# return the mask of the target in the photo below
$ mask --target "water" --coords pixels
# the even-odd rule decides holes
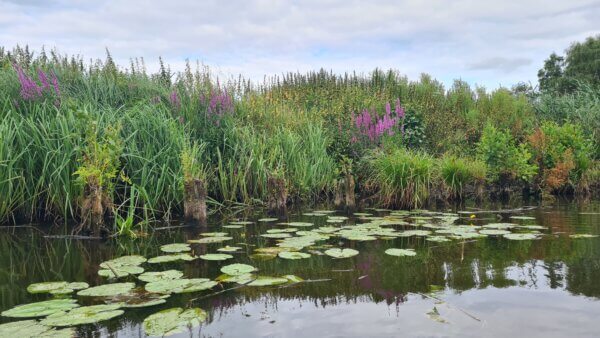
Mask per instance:
[[[554,206],[524,212],[536,220],[522,222],[548,227],[541,239],[532,241],[512,241],[498,237],[443,243],[429,242],[417,237],[361,242],[332,238],[327,243],[355,248],[361,253],[347,260],[315,255],[306,260],[251,260],[248,256],[257,247],[274,245],[275,240],[256,236],[275,226],[256,224],[239,229],[222,229],[227,220],[216,221],[208,230],[183,228],[169,231],[164,230],[138,241],[95,241],[45,237],[65,230],[40,226],[33,228],[5,228],[0,231],[0,312],[16,305],[48,299],[48,295],[30,295],[25,290],[30,283],[55,280],[86,281],[92,285],[108,283],[96,274],[101,261],[128,254],[140,254],[150,258],[159,254],[160,244],[183,242],[195,238],[203,231],[222,231],[232,233],[235,239],[224,244],[246,243],[254,245],[235,255],[235,259],[223,262],[197,260],[192,262],[146,265],[147,270],[181,269],[188,278],[198,277],[217,278],[221,266],[236,262],[251,264],[260,269],[260,274],[275,276],[293,274],[308,280],[331,279],[282,287],[244,287],[200,299],[196,299],[218,290],[172,296],[166,304],[140,309],[126,309],[125,315],[100,324],[80,326],[77,333],[83,337],[145,337],[141,322],[149,315],[166,308],[193,306],[207,310],[210,316],[205,324],[177,337],[489,337],[599,337],[600,331],[600,238],[574,239],[567,235],[575,233],[600,234],[600,203],[557,202]],[[382,253],[390,247],[417,249],[416,257],[393,257]],[[503,222],[509,218],[480,220],[491,215],[478,215],[474,222],[465,217],[456,224]],[[195,253],[214,252],[225,244],[194,245]],[[326,225],[325,218],[290,215],[288,219],[314,222],[318,225]],[[435,307],[440,317],[428,315]],[[352,224],[360,221],[352,217],[346,223]],[[246,216],[256,219],[265,215]],[[228,289],[236,284],[224,284]],[[3,317],[0,322],[12,321]]]

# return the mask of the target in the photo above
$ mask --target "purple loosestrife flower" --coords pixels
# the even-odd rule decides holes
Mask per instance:
[[[181,105],[181,102],[178,96],[176,91],[172,91],[172,92],[169,97],[169,101],[173,107],[179,109]]]
[[[25,74],[25,72],[22,68],[15,64],[13,67],[17,73],[18,78],[21,88],[20,93],[21,97],[25,100],[34,100],[42,96],[42,88],[38,86],[35,81]]]
[[[46,90],[50,88],[50,84],[46,74],[45,74],[43,70],[39,69],[38,70],[38,78],[42,86],[41,86],[43,90]]]
[[[59,86],[58,79],[55,73],[53,71],[52,73],[51,80],[54,91],[57,97],[60,98],[61,94]]]

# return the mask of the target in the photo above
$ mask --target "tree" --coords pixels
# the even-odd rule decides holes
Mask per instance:
[[[565,76],[578,80],[588,82],[595,85],[600,84],[600,35],[593,37],[589,37],[583,42],[577,42],[572,44],[566,52],[566,56],[564,72]]]
[[[543,68],[538,71],[539,87],[541,91],[554,90],[558,90],[563,79],[564,75],[564,63],[565,65],[564,57],[560,56],[555,53],[552,53],[549,58],[545,60]]]

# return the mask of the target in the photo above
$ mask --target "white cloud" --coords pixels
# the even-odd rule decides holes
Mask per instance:
[[[600,0],[546,1],[508,1],[496,2],[467,0],[401,1],[383,0],[377,1],[331,0],[285,1],[270,0],[194,1],[190,0],[150,1],[146,0],[108,1],[59,0],[51,1],[0,1],[0,42],[6,47],[27,44],[34,48],[55,46],[62,52],[80,54],[89,57],[103,57],[105,46],[110,49],[115,59],[125,65],[130,57],[142,56],[150,63],[161,55],[178,70],[185,59],[198,59],[224,73],[239,72],[255,79],[262,79],[264,75],[298,70],[303,71],[324,67],[338,72],[351,71],[369,71],[376,67],[397,69],[413,78],[426,71],[447,83],[458,77],[492,87],[500,84],[509,85],[521,80],[534,82],[537,70],[552,51],[562,52],[572,41],[600,33],[597,20],[600,15]]]

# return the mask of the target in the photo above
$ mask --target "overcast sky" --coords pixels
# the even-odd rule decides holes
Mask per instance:
[[[366,72],[376,68],[394,68],[415,80],[423,71],[448,84],[456,78],[491,88],[511,85],[519,81],[536,82],[536,74],[545,59],[553,51],[561,53],[573,42],[600,33],[600,0],[549,0],[545,1],[423,0],[398,1],[384,0],[319,0],[297,1],[255,0],[94,0],[0,0],[0,45],[7,47],[26,44],[35,49],[56,47],[61,53],[80,54],[88,58],[104,57],[106,46],[120,65],[127,65],[130,57],[143,56],[150,68],[155,67],[159,54],[175,69],[182,69],[185,59],[200,60],[222,76],[241,73],[254,79],[262,79],[264,75],[324,68],[338,72],[351,71]]]

